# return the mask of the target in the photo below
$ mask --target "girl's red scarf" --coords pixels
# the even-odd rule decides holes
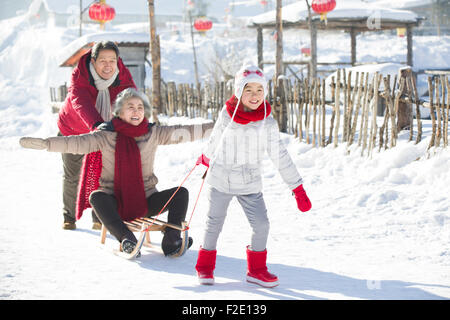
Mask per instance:
[[[137,126],[131,125],[117,118],[113,118],[112,123],[117,135],[115,150],[115,164],[114,193],[117,201],[119,214],[124,221],[129,221],[139,217],[143,217],[147,212],[147,205],[142,174],[140,151],[134,138],[148,133],[148,120],[144,118],[141,124]],[[102,165],[102,153],[99,151],[86,155],[83,162],[78,190],[76,214],[76,220],[80,219],[84,210],[91,207],[89,201],[89,197],[92,191],[98,190],[99,184],[99,179],[101,175]]]
[[[264,105],[264,101],[256,110],[250,111],[244,111],[244,108],[241,102],[239,105],[235,115],[233,121],[240,124],[247,124],[253,121],[259,121],[264,119],[264,114],[267,118],[271,112],[271,107],[269,103],[265,100],[265,108]],[[231,118],[235,110],[238,99],[233,95],[226,103],[226,109]]]

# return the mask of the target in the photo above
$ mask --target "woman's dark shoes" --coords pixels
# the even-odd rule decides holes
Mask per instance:
[[[121,245],[122,251],[128,254],[131,254],[136,247],[137,243],[133,241],[128,239],[124,239],[123,241],[122,239]],[[136,258],[140,257],[141,253],[139,252],[136,256]]]
[[[164,254],[166,256],[172,256],[178,254],[182,248],[183,242],[183,241],[180,236],[180,232],[176,230],[166,230],[163,238],[161,246]],[[192,246],[193,242],[193,238],[189,237],[187,243],[187,247],[188,249]]]

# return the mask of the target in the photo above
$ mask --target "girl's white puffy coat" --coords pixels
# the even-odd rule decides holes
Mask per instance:
[[[207,145],[204,153],[210,160],[210,167],[206,180],[209,185],[222,192],[236,194],[249,194],[262,192],[262,180],[261,176],[262,162],[266,152],[278,170],[282,178],[291,190],[302,184],[302,179],[285,147],[280,139],[279,128],[274,118],[270,115],[264,120],[252,122],[244,125],[233,122],[225,107],[221,110]]]

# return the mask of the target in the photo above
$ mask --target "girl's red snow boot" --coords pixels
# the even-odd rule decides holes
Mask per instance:
[[[247,246],[247,260],[248,266],[247,277],[247,281],[253,283],[257,284],[261,286],[270,288],[278,285],[278,279],[276,275],[269,273],[266,264],[267,254],[267,250],[261,251],[251,251]]]
[[[213,273],[215,268],[216,259],[216,255],[217,251],[215,250],[207,250],[200,248],[197,261],[195,268],[197,272],[199,283],[205,285],[210,285],[214,284],[214,277]]]

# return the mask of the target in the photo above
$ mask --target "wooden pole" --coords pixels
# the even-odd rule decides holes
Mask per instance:
[[[79,4],[80,8],[79,15],[79,37],[83,36],[82,35],[82,17],[83,11],[82,4],[82,0],[80,0]]]
[[[436,121],[435,117],[433,99],[434,91],[433,82],[431,77],[428,77],[428,88],[430,103],[430,113],[432,121],[432,134],[430,142],[428,146],[428,149],[435,145],[436,127]]]
[[[351,134],[352,123],[354,108],[354,104],[356,99],[356,95],[359,85],[359,72],[356,72],[355,79],[355,81],[352,93],[349,99],[350,100],[349,104],[348,113],[348,119],[347,128],[348,132],[346,142],[347,140],[347,143],[350,138]]]
[[[406,95],[407,88],[406,83],[406,78],[412,75],[412,71],[411,67],[400,68],[399,73],[400,73],[399,78],[404,78],[405,84],[402,91],[399,91],[399,95],[403,98],[398,101],[397,120],[398,120],[397,125],[397,131],[400,132],[401,130],[409,128],[411,122],[410,120],[412,116],[411,104],[404,99]]]
[[[381,76],[383,76],[377,72],[374,76],[375,82],[374,80],[373,103],[373,107],[371,111],[372,113],[371,129],[370,136],[368,152],[369,157],[370,156],[372,155],[372,151],[375,146],[377,131],[377,110],[379,94],[379,85],[381,80]]]
[[[306,103],[307,83],[307,78],[305,78],[303,82],[299,84],[301,85],[302,90],[301,94],[299,91],[299,97],[300,101],[299,106],[298,128],[299,136],[299,140],[302,141],[303,139],[303,112],[304,106]]]
[[[313,93],[312,99],[312,103],[313,103],[312,107],[313,117],[313,130],[312,143],[314,147],[316,147],[317,137],[316,131],[317,131],[316,125],[317,111],[317,105],[318,105],[317,101],[319,86],[319,79],[314,79],[312,90],[312,95]]]
[[[150,25],[150,47],[152,67],[152,93],[153,121],[158,123],[158,115],[161,111],[161,91],[160,86],[161,82],[160,69],[160,57],[158,54],[158,40],[156,36],[156,26],[154,14],[154,0],[148,0],[149,13]]]
[[[359,83],[359,85],[357,80],[354,87],[358,86],[358,91],[356,100],[353,100],[353,103],[356,103],[354,115],[352,119],[353,124],[350,127],[350,135],[349,137],[347,146],[349,147],[353,142],[356,131],[358,117],[361,104],[361,96],[363,85],[364,76],[364,72],[361,72]]]
[[[317,29],[315,25],[312,20],[311,7],[308,0],[305,0],[308,8],[308,22],[310,33],[310,43],[311,53],[309,75],[310,78],[313,79],[317,77]]]
[[[411,102],[411,108],[410,127],[410,132],[409,141],[412,141],[413,137],[413,124],[412,105],[412,101],[414,101],[412,95],[413,88],[412,85],[411,78],[413,77],[411,73],[405,80],[406,80],[406,84],[408,100],[409,101]]]
[[[450,84],[447,77],[444,77],[444,80],[447,91],[446,113],[446,114],[444,118],[445,127],[444,132],[444,147],[447,147],[448,145],[448,124],[449,120],[450,96]],[[444,99],[444,94],[443,97]]]
[[[332,113],[330,121],[329,136],[326,144],[328,145],[329,144],[332,142],[333,133],[335,116],[336,115],[335,108],[332,108]],[[331,85],[331,96],[334,97],[335,97],[335,95],[336,85],[334,76],[332,76]]]
[[[391,126],[391,137],[390,146],[391,148],[395,146],[396,133],[395,114],[394,104],[390,91],[390,84],[388,79],[384,78],[385,93],[384,97],[386,102],[386,114],[390,114],[389,115]],[[393,90],[394,92],[395,90],[395,86],[394,86]]]
[[[390,116],[390,108],[388,104],[388,100],[390,96],[390,88],[389,80],[390,78],[388,74],[388,76],[383,78],[384,89],[384,93],[382,95],[385,100],[385,106],[386,104],[384,119],[383,123],[379,130],[379,149],[378,149],[380,152],[383,145],[384,143],[386,149],[387,147],[387,139],[388,135],[386,133],[386,143],[383,139],[385,130],[387,133],[388,129],[388,125]]]
[[[257,52],[258,62],[258,66],[262,71],[264,66],[262,62],[263,62],[263,36],[262,27],[258,26],[257,29]]]
[[[356,62],[356,32],[355,28],[351,28],[350,30],[351,42],[351,62],[352,66],[354,66]]]
[[[369,114],[370,102],[372,99],[373,94],[373,90],[375,83],[375,77],[372,77],[372,82],[367,90],[366,95],[365,105],[364,106],[363,119],[362,124],[363,122],[362,143],[361,156],[365,155],[364,154],[364,150],[366,149],[367,145],[368,134],[369,118]]]
[[[309,129],[310,122],[309,115],[310,117],[311,99],[311,89],[312,85],[308,79],[306,79],[306,84],[305,103],[305,133],[306,141],[309,145],[310,142]]]
[[[436,133],[435,146],[438,147],[440,146],[441,134],[441,116],[440,95],[440,78],[436,76],[435,81],[435,99],[436,111],[437,129]]]
[[[321,146],[324,147],[325,147],[325,128],[326,110],[325,106],[326,90],[325,80],[323,77],[322,82],[322,103],[321,107],[322,113],[322,133]]]
[[[341,72],[341,69],[338,69],[337,72],[336,86],[335,95],[335,108],[334,106],[336,117],[336,124],[334,130],[334,137],[333,141],[334,143],[334,147],[338,147],[338,142],[339,134],[338,136],[340,124],[340,94],[341,80],[340,76]],[[345,70],[342,71],[345,73]]]
[[[407,65],[412,67],[413,65],[413,39],[412,26],[409,25],[408,24],[406,33],[407,37]]]
[[[286,106],[283,102],[281,98],[283,96],[283,87],[279,81],[279,77],[284,74],[283,65],[282,58],[283,60],[283,37],[282,14],[282,0],[277,0],[276,5],[276,32],[277,36],[276,41],[276,61],[275,80],[277,84],[276,99],[276,103],[278,104],[279,116],[279,124],[281,132],[287,132]]]
[[[283,36],[282,31],[283,33],[282,18],[282,0],[277,0],[276,3],[276,58],[276,78],[277,80],[279,76],[283,74],[283,67],[282,63],[283,55]]]
[[[361,118],[359,134],[358,139],[358,146],[361,146],[362,144],[363,131],[364,123],[365,110],[366,108],[368,91],[369,83],[368,77],[368,73],[365,73],[365,80],[363,90],[362,104],[361,111]]]
[[[199,78],[197,61],[196,52],[194,42],[194,38],[193,27],[191,11],[189,9],[188,11],[190,26],[190,30],[192,47],[194,60],[194,69],[196,86],[197,92],[199,99],[199,105],[201,102],[201,94]]]
[[[416,108],[416,115],[417,127],[417,131],[416,144],[420,142],[422,137],[422,126],[420,108],[420,103],[415,78],[413,75],[411,78],[411,83],[414,93]]]

